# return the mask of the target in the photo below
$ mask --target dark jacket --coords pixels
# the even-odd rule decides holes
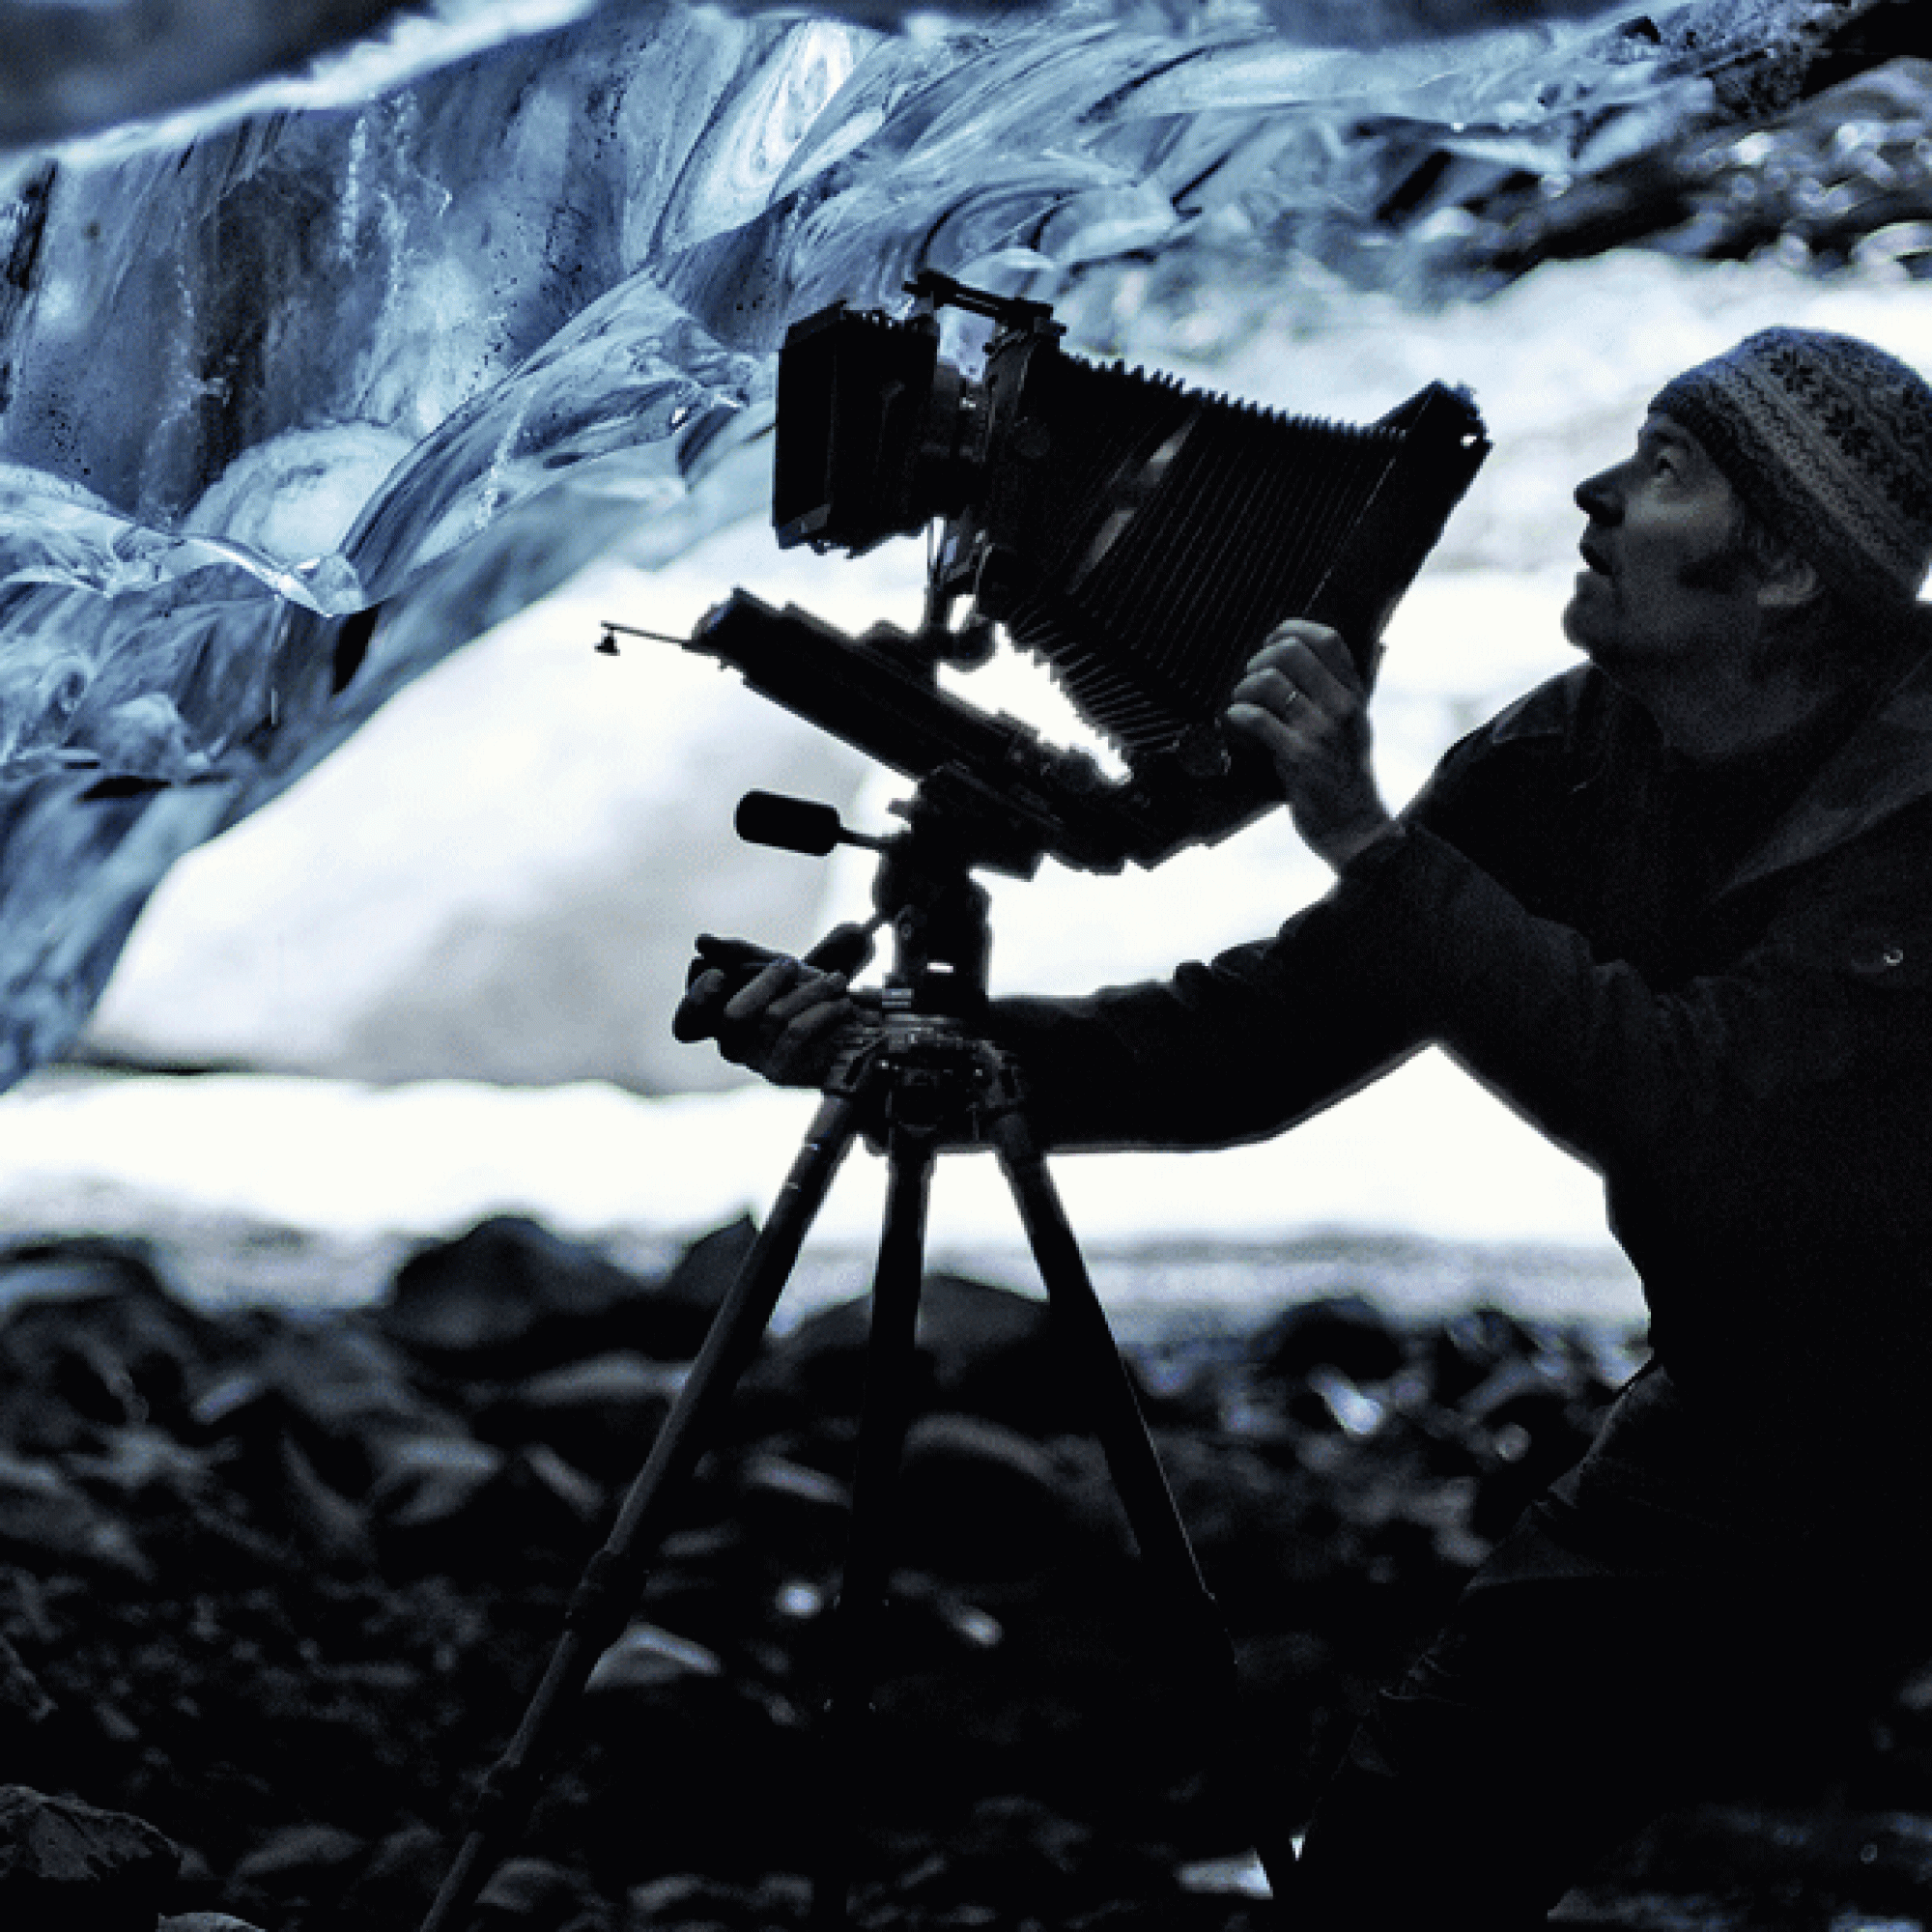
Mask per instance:
[[[1040,1134],[1053,1146],[1215,1146],[1268,1136],[1311,1116],[1433,1041],[1605,1179],[1610,1224],[1642,1278],[1655,1349],[1688,1397],[1807,1454],[1932,1453],[1932,658],[1865,716],[1797,756],[1705,776],[1669,754],[1644,713],[1590,668],[1546,684],[1451,752],[1407,814],[1406,836],[1377,846],[1277,935],[1153,982],[1075,1001],[999,1001],[993,1029],[1026,1068]]]

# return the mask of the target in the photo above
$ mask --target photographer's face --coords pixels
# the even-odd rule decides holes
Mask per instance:
[[[1563,618],[1566,636],[1609,674],[1655,675],[1754,639],[1760,624],[1755,573],[1745,542],[1743,503],[1692,434],[1664,415],[1652,414],[1643,425],[1631,457],[1578,485],[1575,499],[1590,520],[1579,545],[1585,562]]]

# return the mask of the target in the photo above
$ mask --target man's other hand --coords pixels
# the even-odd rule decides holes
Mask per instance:
[[[715,1038],[721,1057],[753,1069],[776,1085],[822,1087],[844,1045],[843,1033],[855,1016],[846,974],[822,972],[788,955],[769,955],[759,964],[759,949],[704,935],[696,943],[698,954],[685,995],[672,1019],[672,1033],[682,1041]]]
[[[1225,718],[1231,727],[1254,739],[1272,759],[1297,831],[1311,849],[1336,871],[1395,825],[1379,794],[1371,763],[1368,692],[1341,637],[1329,628],[1299,619],[1284,622],[1269,635],[1232,693]]]

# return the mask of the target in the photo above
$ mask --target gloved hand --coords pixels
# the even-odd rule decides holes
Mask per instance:
[[[700,934],[684,997],[672,1019],[672,1033],[682,1042],[713,1037],[724,1059],[750,1067],[776,1085],[822,1087],[838,1059],[857,1015],[846,971],[831,971],[744,941]]]

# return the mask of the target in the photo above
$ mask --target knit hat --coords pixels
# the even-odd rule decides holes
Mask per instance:
[[[1698,365],[1667,384],[1650,405],[1694,434],[1747,506],[1771,530],[1815,566],[1827,582],[1858,603],[1907,603],[1918,595],[1932,565],[1932,388],[1909,366],[1868,342],[1841,334],[1779,327],[1754,333],[1729,352]]]

